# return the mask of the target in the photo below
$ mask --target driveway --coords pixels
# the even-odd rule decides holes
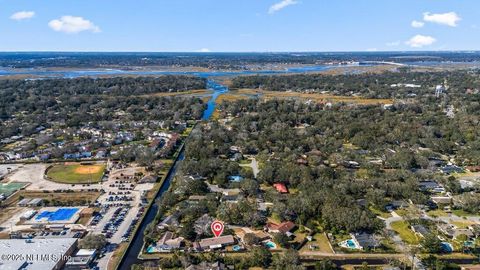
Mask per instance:
[[[259,172],[259,169],[257,160],[253,157],[250,164],[242,164],[239,166],[246,167],[250,167],[252,170],[255,178],[256,178]]]

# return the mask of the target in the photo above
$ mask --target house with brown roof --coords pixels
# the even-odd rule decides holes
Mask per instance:
[[[296,226],[293,222],[289,221],[287,221],[279,224],[271,223],[272,222],[267,223],[266,228],[269,233],[281,233],[289,235],[291,232]]]
[[[199,242],[200,248],[204,250],[209,249],[218,249],[231,245],[235,244],[235,240],[233,236],[231,235],[226,235],[224,236],[217,237],[211,238],[207,238],[203,239]]]

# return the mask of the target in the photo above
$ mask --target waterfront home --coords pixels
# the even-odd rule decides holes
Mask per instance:
[[[170,215],[163,219],[157,226],[158,229],[163,229],[171,227],[175,228],[179,226],[180,224],[176,215]]]
[[[184,242],[184,240],[182,237],[174,238],[174,234],[171,232],[167,231],[166,233],[162,235],[161,239],[156,243],[155,248],[157,251],[162,252],[168,252],[175,249],[180,249]]]
[[[370,234],[362,232],[363,233],[357,233],[351,234],[352,239],[355,243],[359,249],[364,250],[372,249],[378,247],[379,243],[372,234]]]

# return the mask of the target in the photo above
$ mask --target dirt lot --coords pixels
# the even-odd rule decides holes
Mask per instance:
[[[1,208],[3,209],[0,211],[0,224],[2,224],[9,220],[11,217],[20,212],[21,212],[22,208],[20,207],[9,207],[5,208]]]

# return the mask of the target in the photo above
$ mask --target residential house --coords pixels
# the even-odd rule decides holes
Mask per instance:
[[[293,234],[291,232],[296,226],[293,222],[289,221],[288,221],[278,224],[272,223],[270,222],[266,224],[266,230],[270,233],[280,233],[285,234],[289,236]]]
[[[464,171],[464,169],[458,166],[454,165],[447,165],[442,167],[441,166],[440,171],[443,173],[449,175],[453,173],[463,173]]]
[[[468,227],[473,233],[475,237],[480,237],[480,225],[478,224],[473,224]]]
[[[156,249],[160,252],[169,252],[173,250],[180,249],[182,246],[184,242],[184,238],[180,237],[176,238],[172,237],[175,235],[172,232],[168,231],[163,234],[163,235],[160,240],[156,243]]]
[[[455,239],[461,235],[465,235],[469,239],[473,238],[476,234],[469,228],[459,228],[456,226],[451,224],[445,223],[438,225],[438,230],[449,237],[453,239]]]
[[[157,228],[162,229],[168,228],[170,227],[175,228],[179,226],[180,224],[176,215],[170,215],[163,219],[157,226]]]
[[[425,227],[426,226],[420,225],[414,225],[410,227],[413,232],[421,237],[424,237],[430,234],[430,230]]]
[[[237,203],[244,197],[240,194],[231,194],[226,195],[223,195],[221,199],[222,202],[235,203]]]
[[[388,211],[392,211],[400,209],[404,209],[409,207],[409,203],[405,201],[401,200],[395,200],[386,205],[385,209]]]
[[[227,236],[223,236],[211,238],[202,239],[199,243],[200,247],[202,250],[213,249],[218,249],[231,245],[235,244],[235,240],[233,236],[231,235],[225,235]]]
[[[191,203],[197,203],[206,199],[207,197],[208,196],[200,195],[191,195],[190,197],[189,195],[188,202]]]
[[[379,243],[372,234],[370,234],[362,232],[363,233],[352,233],[351,235],[352,239],[361,250],[364,250],[373,249],[379,246]]]
[[[189,270],[223,270],[227,269],[223,263],[217,262],[213,263],[205,262],[201,262],[200,264],[196,265],[191,265],[184,269]]]
[[[231,162],[232,161],[236,161],[237,162],[243,159],[243,155],[240,153],[236,153],[234,154],[230,157]]]
[[[194,223],[194,228],[195,232],[199,235],[206,234],[210,232],[210,228],[211,224],[214,220],[215,219],[207,214],[204,214],[204,215],[197,219]]]
[[[281,183],[276,183],[273,185],[274,187],[279,193],[284,194],[289,193],[288,189],[285,184]]]
[[[254,231],[249,228],[242,228],[240,229],[236,229],[235,232],[236,236],[243,242],[244,242],[244,238],[246,234],[252,234],[256,236],[260,241],[264,241],[270,239],[271,239],[271,237],[267,232],[259,230]]]
[[[442,205],[449,204],[452,202],[452,197],[448,196],[431,196],[431,200],[437,204],[437,205],[444,204]]]
[[[427,181],[420,181],[418,185],[419,185],[420,190],[423,191],[435,193],[443,193],[445,192],[445,188],[441,185],[435,181],[431,180]]]

